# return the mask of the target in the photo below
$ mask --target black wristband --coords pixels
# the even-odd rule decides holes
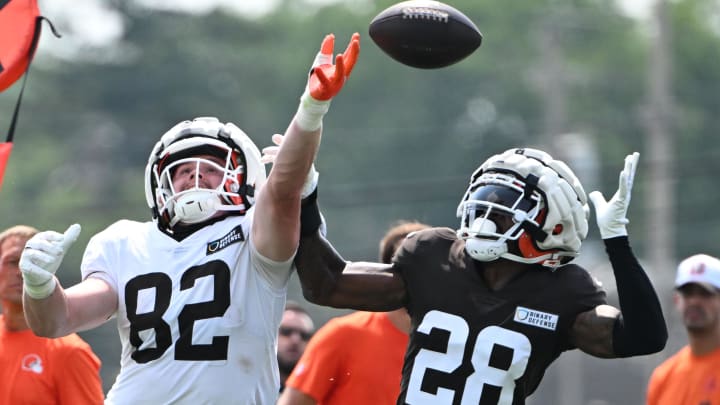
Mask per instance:
[[[300,217],[301,227],[300,231],[302,237],[308,236],[314,234],[318,229],[322,223],[322,218],[317,201],[317,186],[312,193],[301,201],[301,212]]]

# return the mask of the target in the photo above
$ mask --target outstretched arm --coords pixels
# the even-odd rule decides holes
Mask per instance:
[[[323,40],[320,51],[315,60],[305,91],[302,96],[297,112],[286,131],[282,147],[279,149],[266,183],[259,192],[255,206],[255,223],[251,231],[254,244],[260,253],[267,258],[278,261],[288,260],[297,250],[299,236],[299,226],[300,198],[306,176],[315,157],[320,141],[322,126],[322,120],[329,108],[331,100],[340,92],[353,69],[359,53],[359,34],[354,34],[345,52],[336,56],[333,64],[334,35],[330,34]]]
[[[364,262],[346,262],[318,230],[301,237],[299,250],[295,260],[304,296],[308,301],[321,305],[372,311],[387,311],[397,309],[404,306],[406,300],[405,283],[392,264]]]
[[[668,333],[659,300],[650,280],[634,255],[630,246],[626,226],[629,221],[626,217],[639,154],[636,152],[626,157],[624,170],[620,173],[618,190],[608,203],[599,191],[592,192],[589,196],[595,208],[598,226],[615,275],[620,305],[620,311],[611,306],[603,305],[577,316],[572,332],[574,343],[583,351],[599,357],[627,357],[654,353],[663,349],[667,341]]]

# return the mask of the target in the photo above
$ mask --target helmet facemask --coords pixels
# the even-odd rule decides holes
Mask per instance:
[[[501,257],[506,257],[513,254],[509,251],[508,242],[517,241],[525,234],[527,226],[531,225],[538,229],[541,225],[538,221],[544,206],[543,197],[537,189],[530,187],[512,175],[504,173],[487,172],[480,176],[468,190],[465,197],[458,208],[458,215],[461,219],[461,226],[457,233],[459,237],[466,240],[466,248],[468,252],[474,259],[482,261],[491,261]]]
[[[212,217],[219,211],[244,211],[246,208],[239,193],[243,182],[244,167],[237,153],[221,142],[212,142],[213,140],[205,138],[198,140],[191,138],[178,142],[179,146],[202,142],[206,145],[197,146],[168,155],[159,162],[158,167],[159,173],[153,173],[156,178],[159,215],[169,219],[168,225],[173,228],[177,223],[192,224],[202,222]],[[173,178],[178,169],[191,172],[183,175],[189,175],[194,183],[191,187],[184,187],[180,190],[173,185]],[[222,178],[218,185],[214,188],[206,183],[202,172],[213,172],[222,174]],[[207,155],[216,156],[217,160],[198,157]]]

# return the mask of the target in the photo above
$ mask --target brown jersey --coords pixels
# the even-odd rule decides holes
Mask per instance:
[[[412,330],[402,373],[402,389],[397,404],[447,404],[516,405],[525,403],[525,398],[536,389],[547,368],[563,351],[574,348],[569,339],[569,332],[577,315],[607,302],[605,292],[587,271],[576,265],[569,264],[552,271],[539,265],[519,275],[498,291],[491,291],[481,276],[482,264],[465,253],[463,241],[449,228],[434,228],[409,235],[393,260],[405,280],[408,298],[407,307],[412,319]]]

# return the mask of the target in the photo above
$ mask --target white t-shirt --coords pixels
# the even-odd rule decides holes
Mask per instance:
[[[109,283],[118,293],[117,326],[122,345],[121,370],[107,397],[106,404],[275,404],[278,395],[279,377],[276,354],[277,334],[285,304],[288,282],[292,268],[292,259],[282,263],[269,260],[258,253],[249,238],[253,209],[244,216],[232,216],[201,229],[179,242],[162,233],[153,222],[119,221],[93,237],[88,244],[81,264],[82,278],[97,277]]]

